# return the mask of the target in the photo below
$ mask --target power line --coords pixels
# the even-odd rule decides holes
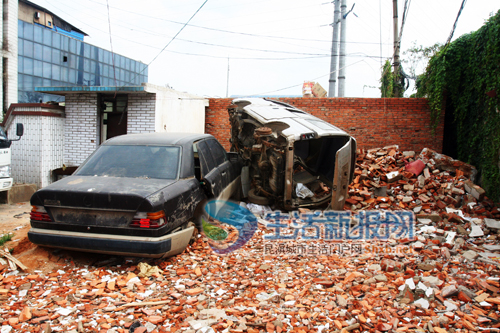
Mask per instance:
[[[292,60],[313,59],[324,58],[330,56],[328,55],[317,55],[315,56],[297,57],[281,58],[277,58],[255,57],[231,57],[231,60],[286,60]],[[227,59],[227,56],[218,56],[214,55],[202,54],[183,52],[178,51],[166,50],[166,52],[167,52],[186,55],[193,56],[199,56],[213,58]]]
[[[113,49],[112,40],[111,26],[110,17],[109,4],[108,0],[106,0],[107,6],[108,19],[109,35],[111,52],[112,62],[113,71],[113,75],[115,86],[117,86],[116,75],[115,61]]]
[[[207,27],[198,25],[188,24],[188,26],[201,29],[220,32],[247,36],[254,37],[266,38],[281,39],[302,41],[311,42],[319,42],[332,43],[328,40],[316,39],[312,39],[289,37],[277,36],[256,34],[240,32],[221,29]],[[184,24],[184,23],[177,21],[160,18],[154,16],[138,13],[133,11],[129,11],[122,8],[112,7],[118,10],[129,13],[166,22],[177,24]],[[351,42],[346,43],[361,44],[371,44],[378,45],[379,43],[374,42],[355,41]],[[95,3],[102,5],[101,3],[91,0],[87,0]],[[166,36],[162,34],[156,34],[164,36]],[[130,24],[128,21],[128,27]]]
[[[401,44],[401,40],[404,27],[408,13],[411,2],[411,0],[405,0],[405,6],[404,4],[403,14],[402,23],[399,35],[398,42],[400,44]]]
[[[271,91],[261,93],[257,94],[253,94],[245,97],[259,96],[271,93],[277,92],[288,89],[300,86],[304,83],[299,83],[301,84],[298,84],[279,89]],[[339,69],[320,76],[309,80],[307,81],[313,81],[313,82],[321,78],[328,76],[333,73],[341,70],[356,64],[364,61],[365,60],[361,60],[359,61],[358,61],[349,65],[347,65]]]
[[[296,60],[315,59],[326,58],[331,56],[326,54],[324,55],[316,55],[304,57],[300,57],[278,58],[254,57],[230,57],[231,60],[289,60]],[[193,53],[183,52],[178,51],[166,50],[166,52],[185,55],[194,56],[199,56],[212,58],[227,59],[227,56],[220,56],[204,54]],[[345,56],[352,57],[374,58],[376,59],[381,58],[385,59],[385,57],[366,55],[367,54],[352,53]]]
[[[455,31],[458,20],[465,5],[466,1],[467,0],[463,0],[460,8],[455,21],[451,32],[446,43],[446,45],[449,44],[453,36],[454,32]]]
[[[176,34],[163,48],[145,67],[128,82],[127,83],[133,82],[137,76],[143,73],[158,57],[175,39],[183,30],[194,17],[203,7],[208,1],[209,0],[205,0],[203,3],[195,12],[189,19]]]
[[[256,49],[252,48],[240,47],[230,46],[217,44],[202,42],[183,39],[178,39],[181,41],[203,45],[220,47],[236,49],[245,50],[264,52],[280,53],[289,54],[295,54],[313,56],[322,56],[327,54],[309,53],[296,52],[286,51],[273,50],[263,49]]]
[[[271,53],[276,53],[293,54],[304,55],[314,57],[322,57],[328,54],[314,53],[308,53],[285,51],[262,49],[248,48],[231,46],[211,43],[201,42],[193,40],[189,40],[180,38],[177,38],[177,40],[185,42],[218,47],[253,51]],[[193,25],[187,24],[187,26],[196,27],[224,32],[231,33],[254,36],[255,37],[271,38],[294,39],[294,38],[271,36],[251,34],[241,33],[228,31],[219,29],[215,29]],[[122,39],[129,42],[148,47],[155,49],[159,49],[160,48],[151,45],[135,41],[115,34],[114,37]],[[247,59],[266,60],[273,60],[276,58],[265,58],[261,57],[259,58],[249,58]],[[88,26],[94,29],[103,33],[109,33],[105,31],[95,27],[96,26]],[[377,44],[379,43],[363,42],[352,42],[350,43],[363,44]],[[164,34],[159,34],[152,32],[147,33],[151,33],[161,36],[168,36]],[[154,17],[146,15],[138,14],[139,15],[154,18]],[[307,39],[303,39],[297,38],[297,40],[301,40],[308,41]],[[311,41],[323,41],[321,40],[316,40],[312,39]],[[164,21],[168,21],[170,20],[158,19]],[[171,21],[170,22],[180,23],[181,22]],[[123,26],[118,24],[114,23],[114,25]],[[94,1],[90,0],[88,1],[99,3]],[[111,9],[116,7],[110,6]],[[288,58],[284,60],[292,59],[293,58]],[[122,11],[128,12],[130,11],[123,10]],[[297,59],[305,59],[306,57],[302,58]],[[146,31],[148,30],[140,29]]]

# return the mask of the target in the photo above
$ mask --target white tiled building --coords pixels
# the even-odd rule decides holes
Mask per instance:
[[[35,90],[66,97],[66,107],[62,107],[45,104],[14,104],[9,111],[5,123],[5,129],[10,133],[15,133],[15,123],[24,123],[25,134],[21,140],[12,144],[12,171],[15,181],[21,183],[35,183],[39,188],[50,184],[53,179],[52,170],[64,167],[79,166],[102,142],[116,135],[152,132],[173,132],[204,133],[205,125],[205,108],[208,104],[208,100],[201,97],[145,83],[140,86],[130,87],[93,87],[43,87]]]

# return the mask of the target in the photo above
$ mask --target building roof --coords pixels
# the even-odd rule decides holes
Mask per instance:
[[[60,86],[56,87],[35,87],[35,91],[38,92],[59,95],[63,95],[86,93],[137,93],[145,93],[149,92],[145,88],[145,86]]]
[[[148,83],[143,83],[139,86],[70,86],[48,87],[35,87],[34,91],[37,92],[64,96],[73,94],[98,93],[109,94],[113,93],[126,94],[162,94],[170,96],[175,99],[205,100],[206,106],[208,106],[208,99],[190,93],[177,91],[169,88]]]
[[[53,16],[53,17],[58,20],[54,20],[54,24],[60,28],[64,29],[64,31],[66,27],[70,27],[71,29],[72,30],[82,34],[86,36],[88,36],[88,34],[81,30],[77,28],[76,27],[52,12],[43,7],[36,4],[30,1],[26,0],[19,0],[19,2],[21,2],[41,11],[43,11]]]

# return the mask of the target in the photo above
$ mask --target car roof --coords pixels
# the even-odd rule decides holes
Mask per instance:
[[[161,145],[192,146],[193,142],[203,139],[212,138],[214,136],[207,134],[183,133],[154,132],[155,133],[128,134],[115,137],[110,139],[103,143],[103,145]]]

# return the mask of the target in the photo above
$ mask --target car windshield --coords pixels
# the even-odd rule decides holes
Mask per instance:
[[[132,145],[128,146],[124,145],[104,145],[99,148],[78,170],[74,175],[89,176],[107,176],[116,177],[139,178],[170,179],[176,179],[179,167],[180,146],[150,146]]]

